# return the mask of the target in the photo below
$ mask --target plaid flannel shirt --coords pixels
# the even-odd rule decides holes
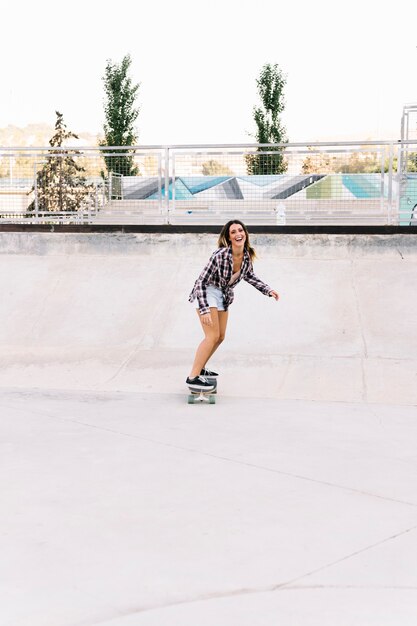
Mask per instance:
[[[249,253],[245,250],[240,273],[237,279],[230,286],[229,283],[233,273],[233,258],[231,246],[217,249],[212,255],[195,283],[192,291],[189,297],[189,301],[192,302],[197,299],[199,306],[199,311],[202,316],[210,311],[207,300],[207,286],[212,285],[222,290],[225,310],[227,310],[229,306],[233,301],[234,297],[233,289],[242,279],[252,285],[265,295],[269,295],[272,289],[255,275]]]

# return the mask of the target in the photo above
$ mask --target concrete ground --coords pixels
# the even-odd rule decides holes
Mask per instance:
[[[278,304],[243,284],[237,287],[227,340],[214,363],[221,371],[217,405],[188,405],[183,381],[199,334],[194,312],[185,299],[196,273],[215,244],[210,236],[19,235],[11,233],[0,236],[0,346],[0,474],[2,501],[0,524],[0,624],[6,626],[272,626],[414,626],[417,622],[417,366],[414,289],[417,257],[415,239],[399,237],[335,237],[253,238],[260,257],[258,274],[282,294]]]

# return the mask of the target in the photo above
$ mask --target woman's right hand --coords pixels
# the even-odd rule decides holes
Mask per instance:
[[[201,316],[201,320],[202,324],[209,326],[212,326],[213,322],[212,321],[211,313],[207,313],[202,315]]]

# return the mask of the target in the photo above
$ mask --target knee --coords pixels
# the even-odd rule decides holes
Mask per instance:
[[[225,334],[221,332],[213,332],[206,338],[213,346],[219,346],[223,341],[225,337]]]
[[[213,347],[218,345],[219,343],[219,334],[217,333],[211,333],[207,338],[206,336],[206,341],[208,341]]]

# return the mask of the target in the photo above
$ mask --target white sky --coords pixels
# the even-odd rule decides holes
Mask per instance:
[[[257,103],[256,79],[264,62],[277,63],[287,76],[286,107],[283,117],[290,141],[307,141],[336,139],[399,138],[403,104],[417,102],[417,3],[413,0],[394,2],[367,0],[344,2],[333,0],[205,0],[148,0],[101,1],[77,0],[61,3],[45,0],[9,2],[2,9],[0,127],[43,122],[54,124],[56,109],[61,111],[69,128],[75,132],[100,132],[103,124],[103,76],[107,58],[119,62],[128,51],[132,55],[131,77],[141,84],[138,101],[142,109],[137,123],[141,144],[236,143],[252,141],[248,133],[255,131],[251,108]]]

